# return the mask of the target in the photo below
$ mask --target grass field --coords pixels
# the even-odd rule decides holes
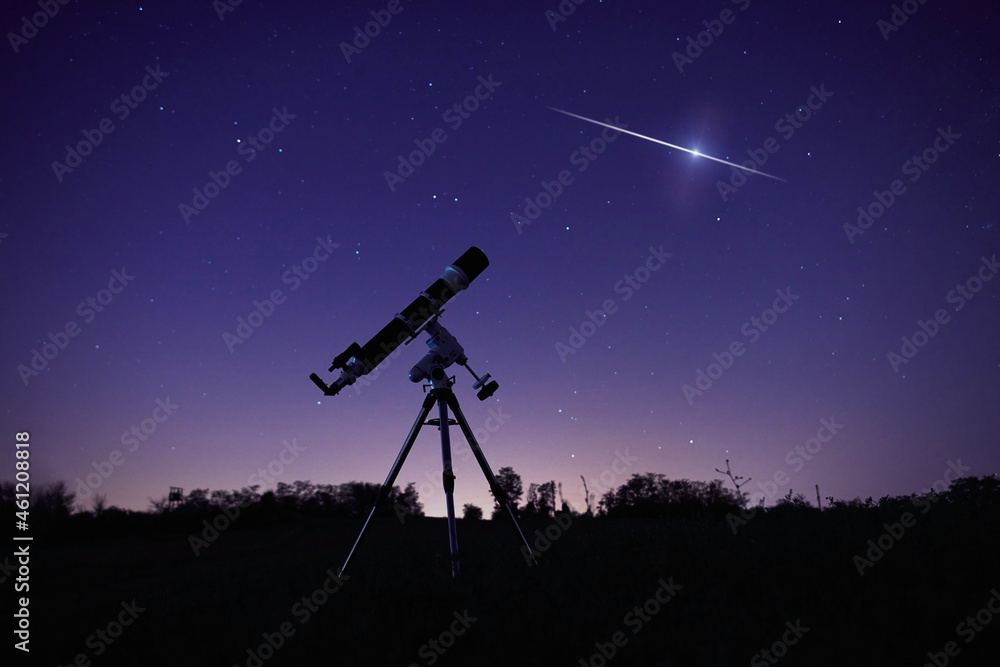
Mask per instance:
[[[69,665],[81,654],[91,665],[422,665],[923,665],[950,640],[961,650],[952,665],[994,664],[1000,623],[981,625],[969,641],[956,631],[960,621],[984,608],[1000,581],[996,507],[976,511],[943,505],[923,514],[911,507],[914,524],[881,543],[890,547],[860,575],[854,557],[863,554],[901,518],[900,507],[887,506],[852,512],[771,511],[751,519],[735,533],[725,521],[703,519],[643,520],[573,518],[565,529],[555,527],[552,519],[521,523],[533,543],[547,530],[554,540],[539,543],[539,567],[529,567],[510,524],[499,521],[458,521],[462,571],[458,581],[450,577],[446,520],[430,518],[376,521],[341,584],[329,578],[340,567],[362,523],[357,520],[297,520],[276,527],[232,527],[195,556],[183,532],[34,544],[32,567],[32,664]]]

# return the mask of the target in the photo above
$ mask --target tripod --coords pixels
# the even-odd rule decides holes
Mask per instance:
[[[480,448],[452,390],[454,379],[447,376],[442,365],[435,365],[430,372],[430,390],[424,400],[418,415],[385,481],[380,488],[373,507],[338,574],[343,575],[352,557],[362,542],[374,516],[387,499],[405,460],[423,425],[437,422],[441,435],[443,471],[442,477],[446,498],[452,576],[457,577],[459,573],[459,556],[453,494],[455,477],[452,466],[449,425],[458,423],[488,482],[494,497],[511,521],[533,562],[537,565],[537,561],[516,519],[505,492],[497,481],[483,453]],[[479,395],[482,400],[492,394],[497,384],[493,382],[482,390]],[[439,419],[425,421],[435,403],[439,406]],[[469,367],[465,366],[477,379],[476,388],[483,384],[489,376],[480,379]],[[449,407],[458,421],[449,420]]]

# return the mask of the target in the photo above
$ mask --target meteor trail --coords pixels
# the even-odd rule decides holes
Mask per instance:
[[[687,152],[699,157],[718,162],[736,168],[783,182],[787,180],[752,169],[717,158],[706,155],[699,152],[678,146],[669,143],[608,124],[552,107],[547,107],[552,110],[569,116],[605,127],[675,149]]]

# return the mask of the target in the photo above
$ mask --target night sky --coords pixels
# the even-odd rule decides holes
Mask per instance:
[[[457,365],[455,391],[494,471],[511,465],[527,483],[557,480],[573,509],[585,509],[581,474],[597,494],[645,471],[694,480],[724,479],[725,459],[769,505],[789,492],[845,498],[910,494],[960,474],[989,475],[1000,469],[1000,272],[997,11],[984,3],[888,2],[562,2],[493,3],[213,2],[68,3],[49,19],[34,1],[4,7],[0,270],[3,282],[0,479],[14,478],[14,432],[31,432],[33,483],[65,480],[73,491],[90,475],[111,505],[144,510],[172,486],[229,490],[259,483],[383,481],[420,407],[424,392],[406,373],[426,353],[425,336],[402,348],[363,382],[326,398],[309,379],[354,341],[363,344],[472,245],[486,252],[490,266],[447,306],[441,321],[463,344],[472,368],[499,381],[500,389],[484,403],[476,399],[471,376]],[[439,434],[426,427],[396,483],[416,482],[429,516],[444,513]],[[493,506],[486,481],[454,428],[456,505]],[[763,172],[756,174],[557,112],[553,108]]]

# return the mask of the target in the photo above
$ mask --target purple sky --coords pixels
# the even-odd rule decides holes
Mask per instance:
[[[0,172],[0,271],[4,285],[2,341],[0,479],[13,478],[13,433],[30,431],[33,482],[65,480],[74,488],[98,467],[111,472],[96,489],[112,504],[142,510],[171,487],[231,489],[249,485],[259,469],[279,471],[270,482],[382,482],[418,412],[423,394],[406,373],[426,351],[425,336],[399,351],[364,385],[326,399],[309,380],[352,342],[364,343],[473,244],[488,255],[491,266],[447,307],[441,322],[462,342],[473,368],[498,380],[500,391],[480,404],[465,370],[453,365],[457,395],[494,471],[510,465],[528,482],[562,481],[570,505],[584,508],[581,474],[598,493],[640,471],[710,481],[728,457],[736,473],[764,483],[768,504],[789,491],[848,498],[914,493],[954,474],[990,475],[1000,468],[1000,292],[997,219],[998,111],[996,12],[981,6],[926,3],[894,31],[892,3],[699,2],[653,9],[643,2],[586,2],[556,21],[556,1],[518,5],[402,2],[387,4],[245,2],[220,16],[211,4],[114,3],[118,8],[73,2],[41,21],[37,3],[19,2],[3,10],[4,48],[4,158]],[[396,483],[417,482],[428,515],[444,512],[438,433],[425,427]],[[455,431],[456,504],[492,505],[486,481]],[[552,111],[550,106],[779,177],[773,180]],[[346,50],[372,9],[388,24]],[[260,308],[267,317],[237,344],[238,321]],[[35,374],[33,352],[51,357]]]

